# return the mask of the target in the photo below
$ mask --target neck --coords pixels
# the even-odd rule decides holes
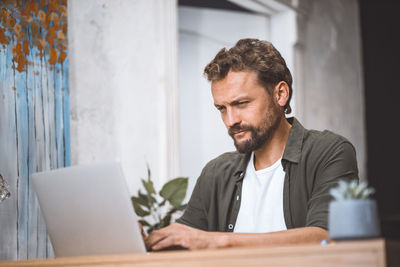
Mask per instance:
[[[291,126],[285,118],[282,119],[278,127],[269,140],[260,148],[254,152],[254,164],[255,170],[258,170],[266,168],[274,164],[277,160],[283,156],[284,151],[289,134]]]

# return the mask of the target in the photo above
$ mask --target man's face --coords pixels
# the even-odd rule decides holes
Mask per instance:
[[[278,104],[258,82],[256,73],[247,71],[234,72],[230,71],[224,79],[212,83],[212,93],[214,100],[214,104],[220,112],[224,123],[228,130],[229,135],[233,138],[236,149],[242,153],[247,153],[258,149],[269,140],[278,127],[283,114],[279,109]]]

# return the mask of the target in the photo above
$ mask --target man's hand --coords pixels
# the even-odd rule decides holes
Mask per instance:
[[[328,239],[328,231],[319,227],[306,227],[287,230],[269,233],[234,233],[208,232],[200,230],[178,223],[174,223],[169,226],[159,230],[153,231],[145,240],[146,247],[150,250],[159,250],[175,248],[184,248],[192,250],[194,249],[215,248],[242,246],[279,246],[286,245],[309,244],[319,244],[324,239]]]
[[[176,248],[183,248],[193,250],[193,249],[214,248],[218,247],[223,245],[217,240],[215,233],[200,230],[178,223],[174,223],[162,229],[153,231],[145,241],[147,249],[155,250],[161,250],[173,247]]]
[[[140,222],[138,222],[139,228],[140,229],[143,240],[145,241],[147,237],[147,234],[146,234],[142,225]]]

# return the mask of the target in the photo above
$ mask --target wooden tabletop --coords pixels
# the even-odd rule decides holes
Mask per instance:
[[[389,241],[381,239],[371,239],[373,240],[337,242],[326,245],[304,245],[277,247],[250,247],[232,248],[211,250],[154,252],[137,254],[107,255],[64,258],[17,261],[6,261],[0,262],[0,266],[164,266],[172,266],[209,267],[216,266],[220,267],[245,266],[278,266],[282,267],[289,266],[339,266],[343,267],[350,266],[370,267],[400,266],[400,241]]]

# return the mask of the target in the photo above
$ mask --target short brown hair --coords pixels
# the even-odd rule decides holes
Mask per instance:
[[[219,51],[215,57],[204,69],[204,73],[208,81],[214,82],[225,78],[229,71],[252,71],[257,73],[258,81],[271,95],[275,85],[282,81],[286,82],[289,87],[289,98],[284,107],[285,113],[289,114],[291,111],[290,102],[292,95],[292,76],[287,66],[285,61],[277,49],[269,42],[256,39],[241,39],[233,47],[228,50],[224,48]]]

